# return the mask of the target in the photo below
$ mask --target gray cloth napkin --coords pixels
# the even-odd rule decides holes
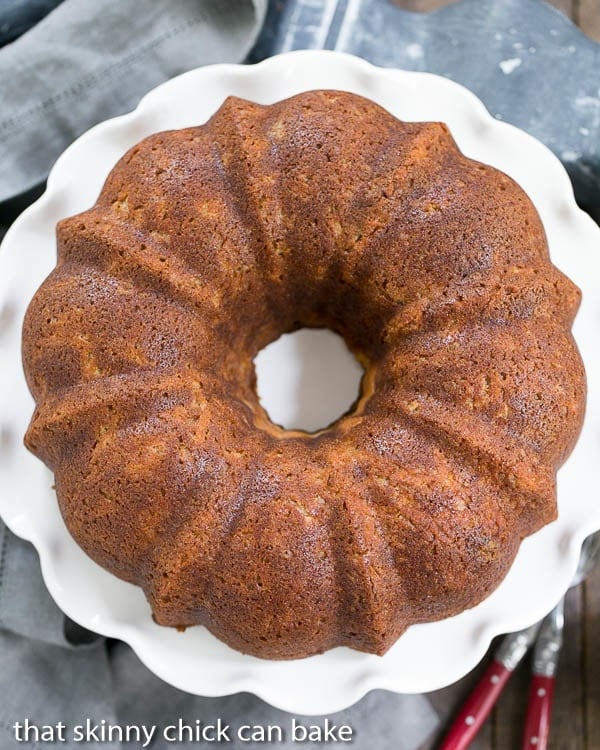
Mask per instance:
[[[149,89],[178,73],[203,64],[244,60],[263,22],[266,0],[95,0],[67,0],[23,36],[0,51],[0,201],[22,193],[44,180],[54,160],[78,135],[97,122],[132,109]],[[247,694],[211,699],[191,696],[168,686],[148,671],[126,644],[99,638],[68,620],[52,601],[43,583],[35,549],[12,534],[0,521],[0,750],[23,747],[48,748],[46,742],[17,742],[12,725],[27,718],[38,726],[65,723],[67,737],[88,719],[92,726],[104,724],[163,726],[182,720],[187,723],[222,721],[226,724],[276,724],[288,728],[292,717]],[[347,711],[328,717],[333,723],[352,725],[355,737],[351,746],[357,750],[415,750],[437,726],[437,716],[425,698],[374,691]],[[66,748],[100,747],[113,750],[142,744],[68,740],[57,745]],[[150,745],[154,750],[173,747],[199,747],[194,742],[169,743],[156,737]],[[234,748],[264,747],[256,743],[228,742]],[[276,747],[293,747],[289,737]],[[312,748],[326,747],[321,743],[309,743]]]
[[[42,748],[46,745],[18,743],[15,739],[13,725],[28,718],[37,725],[64,723],[68,732],[89,720],[94,725],[106,724],[158,726],[163,727],[181,720],[193,726],[197,719],[209,723],[219,719],[235,728],[243,724],[278,725],[289,730],[292,717],[249,694],[241,694],[220,698],[195,697],[168,686],[146,669],[127,645],[93,636],[67,620],[51,599],[42,581],[37,555],[31,546],[16,537],[0,523],[0,749],[5,750],[26,746]],[[348,710],[326,717],[335,725],[347,724],[353,728],[355,740],[350,745],[357,750],[405,750],[418,747],[437,725],[437,715],[423,696],[401,696],[383,691],[374,691]],[[117,742],[67,742],[59,744],[68,749],[99,747],[116,750],[128,746]],[[195,742],[168,743],[159,737],[149,746],[155,749],[199,747]],[[243,743],[235,740],[232,733],[232,748],[263,747],[257,743]],[[276,747],[287,748],[297,747],[288,736]],[[305,725],[324,721],[321,717],[313,719],[298,717]],[[309,745],[316,750],[331,746],[316,742]]]
[[[0,202],[23,192],[44,179],[57,156],[80,134],[98,122],[133,109],[144,94],[160,83],[180,73],[204,64],[243,61],[259,31],[267,0],[106,0],[86,1],[66,0],[34,28],[0,51]]]

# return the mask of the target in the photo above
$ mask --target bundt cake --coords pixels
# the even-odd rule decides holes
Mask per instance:
[[[556,517],[555,477],[580,430],[585,400],[585,373],[570,331],[580,291],[551,264],[541,221],[526,194],[506,174],[462,156],[444,123],[403,123],[369,100],[341,91],[310,91],[266,107],[230,97],[205,125],[151,135],[126,153],[109,175],[95,207],[58,223],[58,264],[31,301],[23,328],[24,369],[37,406],[25,444],[53,470],[60,509],[72,536],[93,559],[117,576],[143,587],[157,623],[180,628],[201,624],[235,649],[265,658],[300,658],[342,645],[381,655],[409,625],[451,616],[482,601],[504,578],[522,539]],[[256,395],[253,358],[269,341],[301,327],[326,327],[340,334],[365,368],[361,394],[353,408],[331,426],[312,435],[271,424]]]

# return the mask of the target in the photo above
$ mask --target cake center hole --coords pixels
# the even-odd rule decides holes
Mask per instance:
[[[260,351],[254,360],[259,400],[272,422],[286,429],[313,432],[326,428],[349,410],[359,397],[363,368],[348,348],[343,338],[330,330],[305,328],[292,333],[284,334]]]

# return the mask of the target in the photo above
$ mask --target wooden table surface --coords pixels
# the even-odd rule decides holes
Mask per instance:
[[[553,750],[600,750],[600,567],[582,584],[568,593],[566,600],[564,640],[555,694],[549,748]],[[527,659],[514,674],[496,707],[480,734],[471,746],[473,750],[519,750],[529,687],[530,659]],[[432,702],[445,721],[437,737],[421,750],[433,750],[451,720],[453,715],[487,664],[489,654],[482,664],[461,681],[447,688],[431,694]],[[552,4],[572,19],[590,38],[600,41],[600,0],[550,0]],[[424,12],[449,4],[449,0],[395,0],[395,4],[405,9]]]

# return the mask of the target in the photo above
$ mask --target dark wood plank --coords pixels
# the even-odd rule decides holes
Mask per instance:
[[[592,750],[600,747],[600,568],[596,568],[583,584],[584,594],[583,637],[584,702],[585,735],[586,739],[586,750]]]
[[[600,41],[600,0],[545,0],[551,4],[577,23],[588,36],[596,41]],[[397,6],[407,10],[419,12],[427,12],[447,5],[458,0],[392,0]]]
[[[589,37],[600,42],[600,0],[574,0],[574,20]]]
[[[566,15],[572,19],[574,11],[574,4],[576,0],[546,0],[547,2],[555,7]]]
[[[448,5],[458,0],[391,0],[394,4],[403,9],[415,12],[427,12]]]
[[[565,617],[564,640],[560,656],[555,692],[549,746],[549,750],[586,750],[584,734],[584,689],[582,627],[583,599],[584,588],[580,586],[568,591],[565,602]]]
[[[418,12],[427,12],[458,1],[459,0],[391,0],[398,6],[406,10]],[[577,0],[546,0],[568,16],[573,19],[574,7]],[[599,0],[590,0],[590,4],[597,4]]]
[[[596,41],[600,41],[600,0],[545,0],[551,4],[577,23],[588,36]],[[427,12],[447,5],[458,0],[392,0],[397,6],[407,10],[419,12]]]

